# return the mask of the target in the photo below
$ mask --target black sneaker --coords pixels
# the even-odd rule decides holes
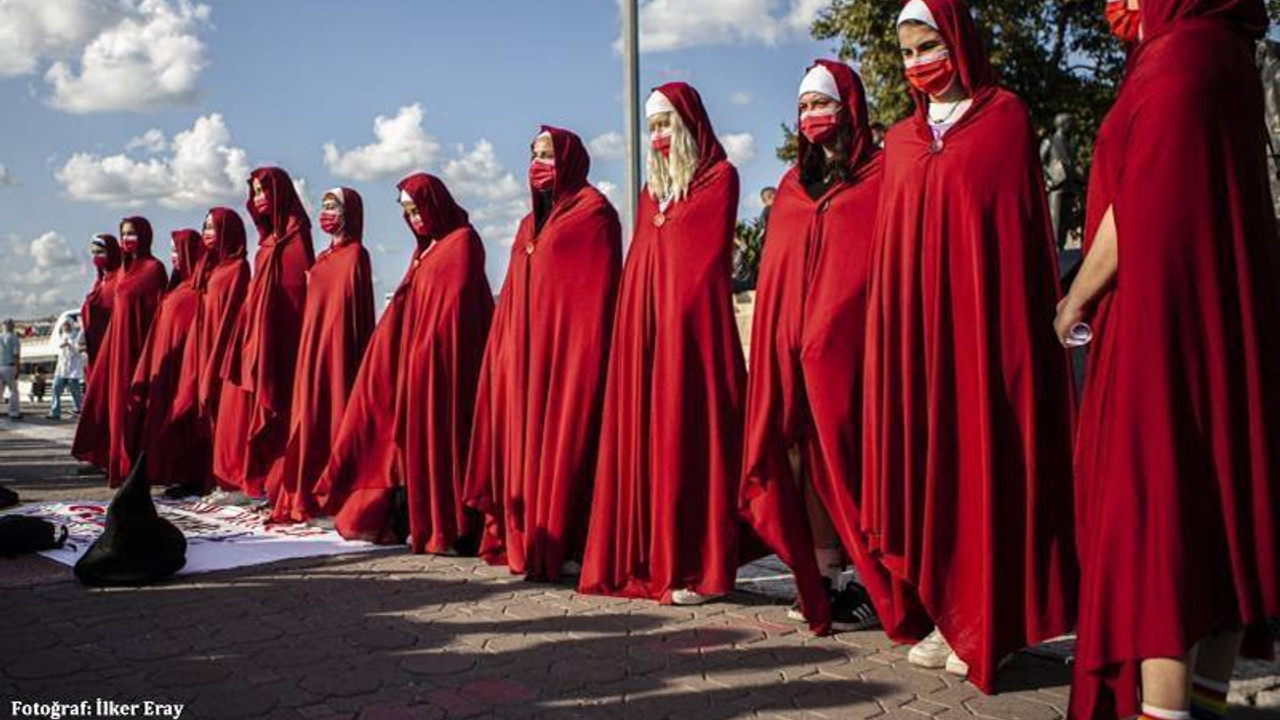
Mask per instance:
[[[5,487],[0,486],[0,509],[7,508],[18,505],[20,500],[17,493]]]
[[[803,612],[798,598],[787,611],[787,618],[795,622],[804,623],[808,621]],[[834,605],[837,595],[833,590],[833,585],[831,580],[823,576],[822,580],[828,600]]]
[[[864,630],[880,627],[880,621],[865,587],[851,580],[845,585],[844,589],[832,595],[832,626],[834,630],[847,632]]]

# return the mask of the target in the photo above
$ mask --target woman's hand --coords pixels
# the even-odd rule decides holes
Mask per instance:
[[[1057,308],[1057,313],[1054,323],[1055,333],[1063,347],[1073,347],[1069,342],[1072,329],[1077,325],[1085,321],[1085,314],[1083,309],[1073,302],[1069,294],[1059,302]]]

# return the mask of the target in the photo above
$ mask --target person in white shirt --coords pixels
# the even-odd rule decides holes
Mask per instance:
[[[21,419],[20,399],[17,380],[21,356],[21,341],[19,337],[14,331],[14,322],[10,319],[6,319],[0,332],[0,387],[7,389],[8,399],[8,418],[13,419]]]
[[[81,350],[81,340],[80,333],[73,322],[69,319],[64,321],[57,332],[58,358],[54,376],[51,407],[49,417],[55,420],[61,420],[63,390],[70,392],[74,405],[74,411],[77,415],[81,411],[82,393],[82,385],[84,377],[84,356]]]

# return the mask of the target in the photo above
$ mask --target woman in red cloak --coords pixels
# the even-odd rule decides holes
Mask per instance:
[[[145,451],[147,460],[146,478],[153,484],[204,486],[209,471],[206,441],[193,431],[192,425],[173,426],[169,420],[179,380],[187,338],[199,305],[195,284],[204,252],[200,232],[187,229],[172,232],[172,270],[169,289],[160,305],[132,379],[129,426],[141,429],[129,448],[131,465]]]
[[[120,228],[122,264],[116,274],[111,319],[98,359],[90,373],[90,379],[72,450],[73,456],[106,470],[110,487],[118,487],[129,473],[129,444],[135,442],[138,429],[129,427],[129,421],[137,418],[128,412],[131,382],[145,342],[165,291],[167,281],[164,265],[151,255],[152,229],[146,218],[132,217],[122,220]]]
[[[260,234],[249,290],[221,369],[224,395],[243,395],[221,403],[214,442],[214,473],[221,486],[233,489],[255,501],[267,499],[266,480],[276,464],[282,462],[290,426],[291,400],[306,293],[306,275],[315,260],[309,220],[288,174],[278,167],[256,169],[249,179],[250,193],[247,208]]]
[[[865,377],[862,521],[872,550],[896,577],[912,589],[936,630],[908,654],[911,662],[964,675],[990,694],[999,661],[1016,650],[1067,632],[1073,626],[1078,574],[1073,536],[1071,456],[1072,384],[1068,358],[1045,319],[1052,316],[1058,298],[1056,260],[1034,130],[1021,99],[998,86],[965,0],[910,0],[899,19],[898,34],[918,110],[887,134],[884,188],[873,242]],[[919,638],[910,616],[882,618],[891,637],[901,641]]]
[[[193,426],[193,434],[204,441],[197,445],[206,467],[213,467],[212,454],[220,401],[224,395],[220,372],[250,282],[250,273],[246,256],[246,234],[243,222],[235,211],[229,208],[220,207],[211,209],[204,222],[201,237],[205,252],[204,261],[197,267],[194,289],[198,296],[198,304],[192,328],[188,334],[169,422],[172,431],[183,433],[186,426]],[[200,485],[180,486],[173,494],[203,494],[213,489],[213,479],[211,473]],[[245,403],[244,393],[234,388],[229,401]]]
[[[493,298],[484,271],[484,247],[467,217],[438,178],[420,172],[399,183],[401,206],[418,245],[411,264],[378,324],[364,358],[326,470],[316,487],[316,497],[343,537],[386,543],[409,543],[412,552],[445,554],[473,548],[480,524],[462,504],[467,449],[482,354],[493,311]]]
[[[590,159],[578,135],[545,125],[533,144],[529,175],[534,209],[519,226],[485,354],[476,407],[467,483],[467,504],[484,514],[485,528],[479,553],[491,564],[507,564],[513,573],[554,582],[564,574],[578,575],[589,515],[591,487],[614,303],[621,266],[621,234],[618,216],[608,200],[587,182]]]
[[[1083,580],[1070,716],[1079,720],[1142,716],[1168,720],[1220,718],[1244,630],[1244,652],[1267,657],[1273,650],[1266,618],[1280,616],[1280,381],[1280,253],[1267,175],[1263,93],[1253,61],[1253,44],[1267,32],[1268,20],[1262,0],[1118,0],[1107,7],[1116,34],[1135,44],[1119,94],[1097,137],[1088,202],[1086,260],[1058,314],[1057,329],[1064,342],[1093,333],[1077,447],[1078,532]]]
[[[319,512],[313,486],[323,472],[344,413],[360,361],[376,321],[370,260],[363,243],[363,208],[361,196],[350,188],[335,188],[324,195],[319,219],[320,227],[331,236],[330,246],[319,255],[308,275],[306,300],[292,402],[292,427],[284,459],[267,483],[276,489],[272,522],[306,522]]]
[[[91,257],[95,270],[95,281],[82,305],[80,317],[82,336],[88,362],[86,369],[90,371],[97,356],[109,325],[114,297],[115,279],[122,260],[117,238],[109,234],[97,234],[90,242]]]
[[[897,612],[889,573],[869,554],[860,521],[861,403],[867,288],[872,239],[883,174],[883,157],[872,141],[862,80],[844,63],[819,60],[808,71],[799,91],[798,163],[781,180],[770,215],[756,298],[746,412],[742,505],[754,529],[795,572],[803,610],[815,631],[863,629],[877,625],[876,609],[892,618]],[[854,582],[841,589],[841,544],[856,566],[865,589]]]
[[[741,430],[745,367],[731,302],[731,256],[738,199],[738,176],[717,139],[698,93],[686,83],[671,83],[655,89],[646,106],[651,134],[648,183],[641,195],[635,231],[623,273],[611,351],[590,528],[579,589],[584,593],[655,599],[665,603],[698,604],[732,590],[739,558],[738,473],[741,467]]]

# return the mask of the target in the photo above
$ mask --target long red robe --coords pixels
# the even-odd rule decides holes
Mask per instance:
[[[969,679],[984,692],[992,692],[996,665],[1007,654],[1070,630],[1074,622],[1078,573],[1073,535],[1071,451],[1073,389],[1068,358],[1051,328],[1058,296],[1056,260],[1035,136],[1022,101],[996,85],[967,5],[961,0],[926,0],[974,103],[937,144],[927,123],[927,98],[917,93],[917,113],[888,131],[884,188],[874,240],[869,299],[865,394],[862,520],[872,548],[898,579],[913,587],[930,618],[970,668]],[[909,616],[883,618],[891,638],[907,641],[920,637]]]
[[[712,596],[732,590],[739,560],[738,475],[741,465],[741,430],[745,367],[731,300],[731,255],[739,189],[737,171],[728,163],[696,90],[682,82],[658,88],[671,102],[698,144],[698,167],[687,196],[662,210],[646,190],[641,195],[636,226],[623,274],[611,350],[590,527],[579,592],[655,599],[669,603],[672,591],[686,589]]]
[[[411,197],[428,228],[418,239],[419,249],[377,328],[361,366],[326,472],[317,485],[317,494],[343,537],[397,543],[393,514],[397,492],[404,492],[408,513],[408,541],[412,552],[444,553],[456,550],[460,541],[474,537],[479,524],[461,504],[467,451],[482,353],[493,311],[493,297],[484,273],[484,247],[467,218],[438,177],[417,173],[400,182],[399,189]]]
[[[128,448],[131,466],[144,451],[147,459],[146,477],[151,484],[172,484],[205,485],[209,474],[207,439],[200,436],[192,425],[175,425],[170,422],[171,410],[178,386],[188,335],[194,321],[200,298],[195,286],[199,264],[204,260],[200,233],[194,230],[177,230],[171,235],[178,254],[178,261],[171,276],[171,287],[162,300],[133,375],[131,386],[130,412],[136,416],[128,424],[141,430]]]
[[[213,444],[223,387],[220,371],[248,289],[250,273],[246,255],[246,234],[243,222],[235,211],[229,208],[219,207],[211,210],[208,217],[216,238],[216,244],[198,268],[194,286],[199,298],[198,307],[187,341],[169,420],[170,427],[179,431],[185,425],[193,425],[195,433],[205,441],[197,446],[204,455],[203,463],[213,467]],[[205,481],[205,490],[213,489],[212,475]],[[244,395],[236,389],[236,400]]]
[[[553,141],[556,179],[540,230],[535,212],[525,217],[519,227],[486,349],[478,393],[468,469],[466,503],[484,514],[485,530],[479,552],[490,564],[507,564],[513,573],[558,582],[564,561],[581,562],[585,540],[614,304],[621,267],[621,230],[617,214],[606,198],[588,184],[589,158],[580,138],[567,130],[543,126]]]
[[[341,198],[344,225],[341,237],[318,256],[307,277],[307,291],[292,401],[292,425],[283,463],[278,464],[267,484],[274,494],[273,522],[304,522],[320,512],[313,487],[325,469],[360,363],[376,321],[370,258],[363,244],[363,207],[360,195],[350,188],[340,188],[332,192]]]
[[[1138,670],[1142,658],[1179,657],[1213,631],[1249,626],[1255,631],[1245,651],[1268,656],[1273,646],[1265,618],[1280,616],[1280,418],[1280,255],[1264,157],[1263,98],[1253,60],[1253,42],[1264,34],[1268,22],[1261,0],[1142,0],[1145,39],[1132,55],[1122,89],[1097,138],[1088,204],[1087,238],[1092,241],[1108,208],[1114,208],[1119,258],[1117,279],[1096,310],[1077,451],[1078,529],[1083,579],[1071,716],[1079,720],[1126,717],[1138,712]]]
[[[86,348],[87,370],[91,371],[94,361],[97,357],[109,326],[114,298],[114,288],[118,270],[122,260],[118,241],[113,235],[101,234],[95,237],[101,240],[106,252],[107,263],[106,267],[97,271],[94,285],[86,296],[81,308],[80,317],[83,338]]]
[[[872,237],[883,177],[883,157],[871,142],[864,88],[852,69],[840,62],[819,61],[835,79],[841,94],[841,121],[849,139],[852,181],[836,181],[818,198],[811,197],[796,167],[783,177],[770,213],[756,296],[745,421],[742,508],[753,528],[794,572],[801,602],[812,629],[823,633],[830,628],[830,606],[815,557],[803,490],[789,465],[789,448],[800,447],[809,479],[880,614],[893,618],[905,613],[898,606],[912,599],[895,597],[895,585],[885,568],[869,553],[861,522],[862,390],[867,298]],[[822,151],[800,134],[800,156]],[[929,629],[916,612],[917,629]]]
[[[137,418],[128,412],[131,382],[135,367],[141,356],[144,344],[166,288],[166,272],[163,264],[151,256],[152,229],[146,218],[132,217],[121,221],[133,224],[139,239],[135,254],[126,253],[116,278],[111,319],[98,360],[90,371],[90,380],[72,450],[75,457],[106,470],[110,487],[118,487],[128,475],[130,462],[127,448],[135,441],[138,428],[130,426],[130,421]]]
[[[254,264],[254,275],[221,370],[224,381],[215,438],[214,473],[219,483],[255,498],[267,496],[266,480],[276,464],[282,461],[290,427],[291,400],[306,293],[306,274],[315,260],[309,220],[288,174],[278,167],[256,169],[250,178],[259,180],[271,205],[267,213],[258,212],[251,196],[246,206],[260,233]]]

